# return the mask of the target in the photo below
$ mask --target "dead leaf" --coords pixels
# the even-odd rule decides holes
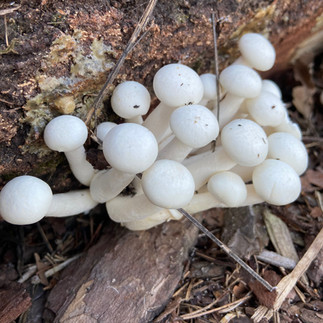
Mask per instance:
[[[309,119],[312,113],[313,105],[313,96],[315,92],[315,90],[314,89],[310,89],[304,86],[297,86],[293,88],[292,93],[293,99],[292,101],[297,110],[307,119]]]

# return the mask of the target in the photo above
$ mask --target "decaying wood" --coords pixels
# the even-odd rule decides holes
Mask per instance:
[[[81,258],[70,265],[64,272],[58,283],[50,293],[47,305],[47,315],[50,320],[56,316],[55,322],[148,322],[158,315],[171,297],[178,282],[181,277],[184,263],[187,259],[189,251],[196,242],[197,230],[187,220],[166,224],[145,232],[131,232],[118,226],[109,229],[96,245],[89,250],[86,256]]]
[[[9,323],[15,320],[31,306],[31,299],[25,289],[21,284],[13,282],[9,282],[0,285],[0,322],[5,323]]]

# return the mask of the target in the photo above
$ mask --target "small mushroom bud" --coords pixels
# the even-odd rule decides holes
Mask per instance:
[[[264,126],[268,126],[275,127],[282,123],[284,119],[285,115],[285,107],[283,102],[274,94],[265,91],[261,91],[261,93],[255,98],[246,100],[246,105],[247,109],[251,116],[259,125]]]
[[[238,164],[244,166],[254,166],[262,163],[265,159],[268,152],[268,142],[266,134],[262,128],[256,123],[247,119],[235,119],[229,123],[222,129],[221,140],[223,147],[228,156],[234,160]]]
[[[292,167],[284,162],[279,160],[267,159],[261,164],[255,167],[252,180],[255,190],[259,196],[269,203],[275,205],[285,205],[291,203],[297,199],[301,191],[301,185],[300,178]]]
[[[149,93],[147,89],[141,84],[137,82],[133,81],[127,81],[118,85],[113,92],[111,99],[111,105],[114,112],[119,116],[123,118],[128,122],[143,124],[142,115],[144,115],[148,112],[150,105],[151,98]]]
[[[238,44],[241,54],[243,58],[249,65],[258,70],[262,71],[266,71],[272,68],[274,64],[276,55],[275,50],[271,43],[263,36],[259,34],[255,33],[245,33],[240,39]]]
[[[217,199],[221,201],[225,204],[230,207],[237,207],[241,206],[247,197],[247,191],[246,186],[241,177],[236,174],[232,172],[227,171],[225,172],[217,173],[210,178],[207,185],[208,191],[214,195]]]
[[[268,158],[280,160],[290,165],[295,170],[298,175],[304,174],[308,164],[308,155],[305,147],[303,143],[292,135],[288,133],[282,132],[272,133],[268,138],[269,147],[268,154]]]

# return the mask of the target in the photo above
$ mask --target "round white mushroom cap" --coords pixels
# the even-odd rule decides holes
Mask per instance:
[[[10,223],[20,225],[25,225],[34,223],[40,220],[45,216],[51,205],[53,195],[51,189],[48,184],[43,181],[42,180],[32,176],[25,175],[14,178],[5,185],[0,193],[0,213],[4,220]]]
[[[172,209],[182,208],[190,202],[194,194],[195,186],[193,177],[186,167],[178,162],[170,160],[163,159],[157,161],[148,169],[143,173],[142,180],[142,188],[148,199],[154,204],[160,207]]]
[[[153,82],[154,91],[158,99],[165,104],[171,107],[177,107],[190,104],[198,103],[203,98],[203,84],[198,74],[194,70],[187,66],[180,64],[168,64],[159,69],[155,75]]]
[[[254,68],[261,71],[266,71],[272,68],[274,64],[276,55],[275,50],[271,43],[263,36],[259,34],[255,33],[247,33],[240,38],[238,45],[243,58]]]
[[[95,132],[96,136],[103,142],[104,138],[109,131],[118,124],[114,123],[115,122],[102,122],[96,127]]]
[[[276,83],[271,80],[267,79],[263,79],[265,80],[262,80],[262,91],[266,91],[271,93],[275,95],[280,99],[282,99],[282,93],[279,87]]]
[[[223,88],[228,92],[234,95],[245,98],[252,98],[258,96],[260,93],[262,85],[261,79],[258,73],[251,68],[241,65],[235,64],[237,65],[231,65],[226,68],[222,71],[220,75],[219,80]]]
[[[234,173],[229,171],[224,171],[226,172],[221,172],[214,175],[210,178],[207,185],[208,191],[214,195],[218,199],[225,204],[230,207],[236,207],[241,206],[247,197],[247,191],[246,186],[244,182],[240,176]]]
[[[293,135],[285,132],[278,132],[271,134],[268,138],[269,147],[268,154],[268,158],[280,160],[288,164],[295,170],[298,175],[300,175],[304,173],[308,165],[308,155],[304,144]]]
[[[266,134],[262,128],[256,122],[246,119],[235,119],[229,123],[222,129],[221,136],[221,141],[224,149],[230,158],[237,162],[237,164],[244,166],[254,166],[263,162],[267,156],[268,150],[268,142]]]
[[[217,92],[216,77],[214,74],[209,73],[205,73],[205,74],[200,75],[201,80],[203,84],[204,91],[203,98],[209,100],[216,100],[217,96]]]
[[[297,199],[301,191],[301,182],[299,177],[292,167],[284,162],[279,160],[267,159],[261,164],[255,167],[253,174],[253,184],[257,194],[270,204],[277,205],[285,205],[291,203]]]
[[[127,81],[118,85],[114,90],[111,99],[111,105],[114,112],[119,116],[123,118],[128,119],[133,118],[137,116],[146,114],[149,110],[151,98],[149,93],[147,89],[141,84],[135,81]]]
[[[138,124],[130,123],[125,123],[116,126],[108,132],[103,141],[103,152],[106,159],[112,167],[120,171],[133,174],[139,173],[150,167],[156,159],[158,152],[158,144],[152,132],[146,128]]]
[[[55,151],[63,152],[67,152],[75,150],[80,147],[84,144],[86,140],[88,135],[88,131],[86,126],[84,122],[79,118],[74,116],[68,115],[63,115],[55,118],[50,121],[45,128],[44,133],[44,139],[47,146],[51,149]]]
[[[210,110],[203,106],[199,105],[189,105],[177,108],[172,114],[170,120],[170,126],[176,137],[183,143],[190,147],[195,148],[199,148],[205,146],[213,140],[215,140],[219,133],[219,127],[218,122],[214,114]]]
[[[282,123],[285,117],[285,113],[286,113],[284,104],[276,95],[266,91],[262,91],[256,98],[246,100],[245,104],[250,114],[255,121],[262,126],[270,126],[275,127]]]

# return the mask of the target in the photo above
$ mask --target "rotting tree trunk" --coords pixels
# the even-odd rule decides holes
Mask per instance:
[[[53,117],[63,112],[57,99],[63,97],[73,98],[76,106],[74,114],[84,118],[95,97],[116,60],[121,54],[144,8],[146,1],[34,1],[21,1],[20,8],[6,15],[8,28],[7,35],[10,45],[5,47],[4,19],[0,15],[0,70],[0,188],[11,177],[26,173],[42,176],[58,193],[79,186],[69,171],[64,157],[50,151],[43,145],[42,132],[45,124]],[[99,242],[81,259],[65,270],[62,279],[50,294],[47,306],[49,312],[60,322],[148,322],[160,311],[171,295],[181,275],[181,271],[189,249],[193,246],[197,232],[185,222],[165,224],[148,232],[139,233],[127,232],[117,226],[104,234]],[[180,1],[159,1],[153,14],[153,22],[147,34],[127,58],[115,83],[127,79],[139,81],[151,89],[153,75],[163,64],[179,61],[196,69],[199,73],[212,71],[213,61],[213,41],[210,13],[214,9],[220,21],[218,45],[221,68],[237,58],[236,40],[246,31],[260,32],[267,35],[277,50],[277,62],[271,73],[280,73],[289,67],[302,43],[314,35],[320,35],[323,29],[323,6],[321,0],[299,1],[262,1],[254,0],[232,1]],[[97,114],[98,121],[115,117],[111,112],[102,108]],[[88,141],[88,148],[96,148],[95,143]],[[91,161],[96,164],[98,157],[92,156]],[[10,7],[8,2],[0,10]]]

